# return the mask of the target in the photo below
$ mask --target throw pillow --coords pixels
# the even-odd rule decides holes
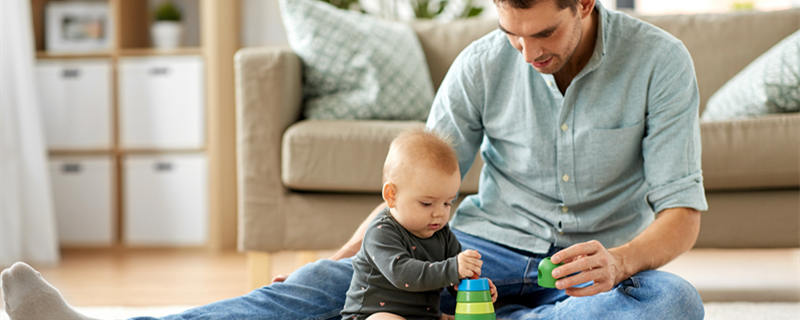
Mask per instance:
[[[304,78],[303,91],[305,107],[304,116],[313,119],[372,119],[395,120],[425,120],[433,98],[433,89],[424,54],[414,31],[406,24],[388,21],[352,11],[338,9],[330,4],[317,0],[280,0],[281,10],[290,46],[304,63]]]
[[[780,42],[755,60],[730,80],[711,97],[701,118],[706,121],[717,121],[756,116],[772,113],[795,112],[800,111],[800,31],[797,31]]]

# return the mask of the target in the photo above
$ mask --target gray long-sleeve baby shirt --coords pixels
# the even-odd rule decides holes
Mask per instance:
[[[354,273],[342,313],[344,320],[349,317],[360,318],[379,312],[389,312],[407,317],[420,318],[438,318],[441,288],[456,285],[459,279],[457,257],[462,247],[447,225],[429,238],[423,239],[414,235],[401,226],[386,209],[373,220],[366,232],[361,248],[352,261]]]

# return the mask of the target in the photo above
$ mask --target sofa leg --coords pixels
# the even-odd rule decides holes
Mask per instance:
[[[256,251],[248,251],[246,255],[247,259],[248,284],[250,291],[272,283],[273,273],[278,274],[289,274],[295,270],[309,263],[317,261],[320,257],[320,252],[316,251],[282,251],[271,253]]]
[[[317,251],[298,251],[297,253],[296,251],[295,264],[295,268],[298,268],[310,263],[317,261],[319,259],[319,255]]]
[[[271,267],[272,267],[270,253],[252,251],[248,251],[246,255],[247,257],[247,263],[248,285],[250,290],[256,289],[271,283],[272,272]]]

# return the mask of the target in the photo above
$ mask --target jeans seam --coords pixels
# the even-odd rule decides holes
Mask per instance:
[[[530,257],[527,257],[527,260],[526,267],[522,275],[522,286],[520,286],[520,290],[519,294],[521,295],[524,294],[527,285],[532,283],[534,282],[529,282],[527,275],[531,267],[531,261],[534,259]]]

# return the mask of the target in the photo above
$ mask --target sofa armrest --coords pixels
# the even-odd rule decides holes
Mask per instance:
[[[281,141],[283,132],[293,123],[298,121],[302,108],[302,65],[298,56],[288,48],[281,47],[244,48],[237,52],[234,59],[235,71],[237,138],[237,161],[238,207],[239,219],[238,246],[239,250],[253,250],[270,238],[283,239],[283,218],[277,209],[286,190],[281,183]],[[273,223],[265,224],[265,220]]]

